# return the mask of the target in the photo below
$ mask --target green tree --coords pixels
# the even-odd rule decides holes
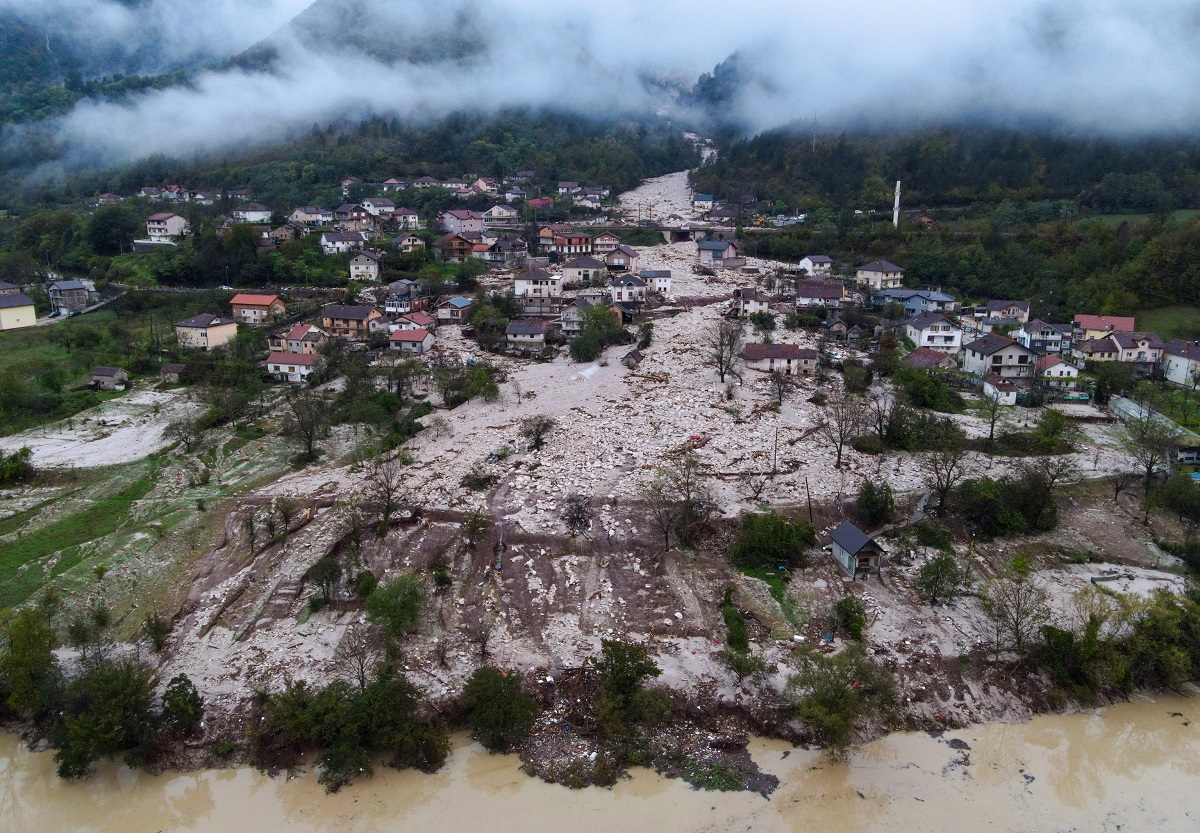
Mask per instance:
[[[367,598],[366,603],[367,613],[370,620],[381,627],[386,635],[393,640],[401,640],[413,629],[423,614],[426,601],[426,590],[421,579],[410,573],[406,573],[387,584],[376,587]]]
[[[0,656],[0,690],[6,694],[5,704],[13,713],[25,717],[38,717],[54,706],[61,682],[61,670],[53,652],[56,646],[55,634],[45,613],[36,607],[25,607],[15,614],[6,612],[0,620],[0,633],[5,647]]]
[[[786,519],[773,513],[759,514],[742,515],[740,528],[731,549],[731,560],[739,567],[749,568],[785,566],[791,568],[804,567],[807,562],[806,550],[816,544],[815,530],[803,519]]]
[[[861,641],[866,625],[866,615],[865,608],[857,597],[848,595],[841,598],[834,606],[835,617],[840,627],[855,640]]]
[[[935,605],[958,594],[969,577],[967,571],[959,565],[957,557],[951,552],[942,551],[935,554],[919,571],[916,583],[917,589]]]
[[[619,641],[603,640],[601,657],[593,662],[599,674],[601,692],[597,699],[596,714],[605,731],[612,734],[625,734],[637,724],[654,722],[663,718],[671,706],[663,698],[665,693],[652,691],[646,688],[646,681],[661,674],[661,669],[649,656],[645,647]]]
[[[474,736],[490,752],[508,752],[521,743],[531,731],[537,714],[537,703],[523,688],[519,674],[488,667],[476,669],[464,686],[463,701]]]
[[[556,426],[556,420],[548,416],[539,414],[524,418],[521,422],[520,432],[529,444],[531,450],[538,451],[544,446],[546,437]]]
[[[787,689],[794,697],[797,716],[819,742],[825,745],[837,756],[843,756],[852,739],[854,731],[860,720],[881,715],[895,703],[896,687],[891,673],[872,662],[863,646],[855,644],[834,655],[828,656],[809,650],[801,656],[798,672],[788,680]]]
[[[177,675],[169,683],[162,697],[162,716],[164,724],[173,731],[181,733],[188,732],[197,726],[203,718],[204,712],[203,699],[190,679],[185,675]]]
[[[124,752],[124,761],[131,766],[147,763],[156,755],[155,729],[158,721],[153,709],[153,696],[156,680],[152,670],[132,661],[123,661],[115,664],[97,664],[72,681],[67,685],[62,718],[51,733],[51,744],[56,750],[55,759],[60,777],[85,777],[96,760]]]
[[[872,529],[891,521],[895,514],[895,504],[894,495],[888,483],[877,484],[872,478],[868,477],[863,482],[859,489],[854,508],[855,517],[868,529]]]

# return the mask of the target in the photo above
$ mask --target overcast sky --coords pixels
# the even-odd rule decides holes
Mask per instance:
[[[373,0],[372,32],[398,31],[409,39],[443,29],[459,10],[478,22],[484,56],[466,66],[382,65],[360,54],[309,48],[283,38],[282,58],[275,74],[205,73],[192,88],[151,92],[126,105],[83,103],[61,122],[62,135],[79,148],[102,149],[107,158],[130,158],[155,150],[175,154],[271,138],[291,127],[368,114],[436,115],[451,109],[551,105],[586,112],[664,108],[638,81],[645,74],[691,81],[739,50],[755,76],[731,110],[754,130],[812,118],[831,129],[862,120],[903,123],[981,118],[1001,122],[1046,117],[1083,131],[1122,135],[1190,131],[1200,126],[1200,5],[1182,0],[1081,0],[984,2],[977,0],[793,2],[745,2],[610,0],[601,7],[527,0]],[[149,0],[158,30],[174,43],[226,44],[229,54],[256,42],[309,3],[305,0],[214,0],[186,3]],[[67,18],[106,34],[139,24],[110,0],[42,0]]]

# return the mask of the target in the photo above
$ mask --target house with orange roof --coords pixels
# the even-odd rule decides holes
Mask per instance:
[[[255,326],[269,323],[286,315],[286,306],[278,295],[239,293],[230,300],[234,321]]]

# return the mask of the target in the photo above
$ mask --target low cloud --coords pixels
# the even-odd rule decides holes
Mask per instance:
[[[192,87],[150,92],[120,104],[83,102],[57,124],[58,135],[67,148],[91,159],[121,160],[158,152],[180,154],[270,140],[313,123],[378,114],[420,119],[463,108],[490,111],[513,106],[554,107],[581,113],[672,111],[673,97],[642,82],[646,77],[678,80],[685,86],[736,51],[742,59],[746,80],[724,112],[756,131],[802,119],[829,129],[860,123],[895,125],[975,119],[1007,124],[1046,119],[1073,129],[1110,135],[1137,135],[1191,131],[1200,126],[1200,103],[1192,84],[1200,74],[1200,14],[1195,3],[1182,0],[981,3],[941,0],[909,5],[858,0],[836,3],[745,4],[736,9],[708,0],[648,2],[615,1],[587,10],[529,0],[367,3],[363,0],[321,0],[303,18],[318,25],[288,28],[273,39],[278,56],[270,72],[203,72]],[[460,36],[455,61],[397,59],[370,48],[394,33],[400,51]],[[244,3],[209,2],[206,32],[233,31]],[[184,6],[152,2],[167,32],[196,15]],[[335,18],[348,9],[355,15],[352,28],[323,30],[322,12]],[[281,11],[285,0],[265,4]]]

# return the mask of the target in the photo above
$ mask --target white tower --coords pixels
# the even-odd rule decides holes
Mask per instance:
[[[901,181],[896,181],[895,196],[893,215],[893,225],[898,228],[900,208]]]

